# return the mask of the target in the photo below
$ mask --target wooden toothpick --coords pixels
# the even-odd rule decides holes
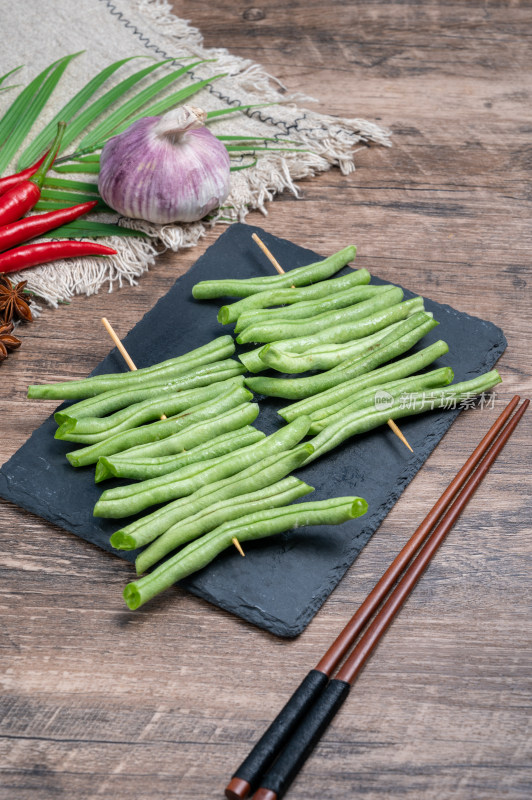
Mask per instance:
[[[107,319],[104,316],[101,321],[115,345],[123,357],[131,371],[136,371],[137,367],[111,325]],[[160,418],[162,420],[168,419],[163,413]]]
[[[102,322],[112,340],[120,352],[131,371],[136,371],[137,368],[126,349],[120,340],[107,318],[103,317]],[[243,558],[245,555],[240,543],[236,537],[232,537],[232,542],[240,554]],[[162,414],[160,418],[163,420],[167,419],[166,415]]]
[[[388,419],[387,423],[391,429],[403,443],[411,452],[414,452],[413,449],[408,442],[406,438],[393,419]]]
[[[131,371],[136,371],[137,367],[133,361],[117,335],[109,322],[104,316],[101,321],[106,329],[110,337],[113,341],[115,345],[120,352],[127,364]]]
[[[267,247],[262,241],[256,233],[252,233],[252,238],[264,253],[279,274],[285,274],[285,271],[280,265],[271,252]]]
[[[261,240],[256,233],[252,233],[252,238],[258,245],[272,264],[279,274],[285,274],[284,269],[279,264],[271,252]],[[398,437],[407,448],[413,453],[413,450],[406,438],[397,425],[391,418],[387,422],[390,428]],[[296,288],[293,285],[292,288]]]

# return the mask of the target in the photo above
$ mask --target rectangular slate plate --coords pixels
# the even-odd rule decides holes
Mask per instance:
[[[246,544],[245,559],[232,550],[225,553],[207,568],[181,583],[187,590],[279,636],[292,637],[300,633],[310,621],[459,413],[459,410],[434,412],[401,421],[401,427],[415,452],[411,455],[388,428],[381,428],[352,440],[296,473],[316,489],[310,500],[357,494],[367,499],[370,509],[364,517],[339,526],[300,529],[265,541]],[[192,285],[200,280],[224,277],[244,278],[271,274],[271,266],[250,237],[255,230],[283,265],[292,269],[323,257],[249,225],[236,224],[228,228],[215,243],[130,332],[123,342],[139,368],[181,354],[233,329],[219,324],[216,317],[221,301],[199,302],[192,299]],[[92,509],[102,489],[93,483],[93,468],[75,469],[66,462],[65,453],[76,446],[53,439],[56,425],[51,416],[0,470],[0,496],[129,561],[134,561],[136,552],[115,552],[109,545],[110,534],[119,527],[117,521],[93,518]],[[423,339],[423,346],[442,338],[448,342],[451,351],[433,366],[453,366],[456,381],[469,379],[493,367],[507,345],[502,331],[492,324],[428,300],[425,306],[441,324]],[[268,434],[280,427],[281,419],[275,412],[288,401],[260,398],[261,411],[256,425]],[[119,353],[113,349],[91,374],[127,370]],[[406,299],[414,295],[405,290]]]

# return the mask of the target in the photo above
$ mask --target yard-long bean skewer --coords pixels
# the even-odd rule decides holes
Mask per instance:
[[[137,369],[136,365],[107,319],[108,318],[103,317],[102,322],[107,332],[121,354],[125,361],[131,371],[136,371]],[[231,541],[241,556],[245,556],[242,546],[235,536]],[[161,420],[168,419],[163,413],[161,416]]]
[[[285,270],[281,266],[268,248],[256,233],[252,233],[252,240],[257,244],[269,260],[279,274],[285,274]],[[391,418],[386,422],[390,428],[406,447],[413,453],[413,450],[406,438],[396,423]],[[293,285],[292,288],[296,288]]]
[[[406,599],[432,557],[508,440],[529,404],[526,399],[509,423],[508,420],[520,400],[517,395],[508,405],[467,460],[421,524],[317,665],[305,678],[297,690],[236,772],[225,790],[228,800],[242,800],[261,783],[253,800],[278,800],[347,695],[350,687],[380,639]],[[334,679],[329,683],[332,673],[355,642],[359,634],[386,597],[403,571],[402,577]],[[327,685],[331,686],[328,697],[330,713],[308,740],[309,726],[320,714],[320,705],[326,704],[325,693]],[[265,774],[281,751],[281,755],[271,771],[276,773],[275,783],[280,774],[288,776],[279,793],[268,787],[270,776]],[[310,717],[312,721],[305,727],[305,723]],[[306,736],[306,746],[300,747]],[[287,749],[281,750],[290,739]],[[337,691],[336,701],[331,697]]]

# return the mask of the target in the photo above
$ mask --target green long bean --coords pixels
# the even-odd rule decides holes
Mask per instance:
[[[327,371],[336,367],[340,368],[345,361],[367,355],[400,335],[406,332],[403,323],[397,322],[373,334],[343,345],[327,345],[300,353],[292,353],[278,347],[274,344],[268,344],[260,350],[259,357],[267,367],[290,374],[297,374],[309,371]],[[412,328],[416,327],[415,320],[419,318],[424,320],[428,317],[424,312],[420,312],[420,316],[413,315],[407,319],[407,330],[412,323]]]
[[[346,339],[341,334],[348,328],[350,333],[356,323],[337,326],[321,332],[325,339],[335,336],[335,333],[340,332],[339,338],[341,342],[322,343],[320,334],[309,337],[275,341],[269,345],[262,345],[238,356],[248,371],[257,374],[269,368],[268,364],[262,359],[261,354],[265,347],[271,347],[281,351],[289,357],[294,356],[299,357],[313,354],[322,355],[335,352],[344,345],[352,350],[353,356],[359,349],[361,353],[381,341],[390,333],[397,329],[401,321],[391,324],[373,333],[358,339]],[[292,373],[292,368],[283,371]],[[311,346],[307,343],[311,341]]]
[[[182,420],[175,431],[192,424],[191,418],[198,421],[204,419],[206,413],[214,413],[231,408],[250,397],[242,392],[243,386],[243,376],[238,376],[226,382],[224,389],[216,395],[207,400],[180,410],[176,413],[172,411],[170,398],[167,405],[168,415],[151,415],[152,423],[154,419]],[[62,424],[55,433],[55,438],[86,445],[96,445],[126,432],[134,433],[135,430],[144,431],[150,426],[138,424],[132,427],[126,424],[123,429],[119,426],[100,433],[79,433],[71,427],[77,423],[74,419]],[[178,409],[181,405],[180,396],[176,395],[173,402]]]
[[[370,411],[366,408],[356,411],[351,414],[342,414],[340,418],[328,425],[311,440],[314,450],[304,463],[306,465],[333,449],[352,436],[371,430],[385,423],[390,419],[395,420],[405,417],[448,406],[449,402],[472,398],[491,389],[501,381],[500,375],[495,369],[477,378],[449,386],[432,393],[413,393],[408,396],[408,402],[403,404],[398,399],[387,409]]]
[[[231,336],[225,335],[214,340],[203,346],[182,355],[154,365],[133,371],[92,376],[81,380],[60,382],[55,384],[29,385],[28,392],[28,398],[65,399],[79,399],[89,397],[112,389],[123,388],[134,388],[142,384],[145,385],[157,383],[180,376],[202,365],[225,359],[234,353],[234,342]]]
[[[313,451],[313,446],[305,442],[286,452],[267,457],[242,472],[213,484],[203,487],[187,497],[180,498],[130,523],[111,535],[110,543],[115,549],[134,550],[151,542],[175,524],[192,516],[218,502],[263,489],[282,479],[299,466]]]
[[[280,409],[279,414],[287,421],[291,421],[301,414],[314,416],[315,412],[329,407],[346,399],[351,400],[356,393],[368,387],[407,377],[430,365],[438,358],[446,354],[449,349],[447,343],[442,340],[439,340],[418,352],[380,368],[372,370],[361,376],[346,380],[342,383],[295,403],[289,405]]]
[[[447,366],[430,372],[370,387],[343,401],[333,405],[328,410],[322,409],[314,414],[321,414],[320,418],[311,417],[312,421],[309,433],[316,434],[320,432],[327,426],[341,420],[345,416],[362,409],[373,410],[384,410],[396,400],[408,392],[417,393],[447,386],[451,383],[454,377],[453,370]]]
[[[167,417],[178,414],[201,404],[209,402],[235,386],[243,386],[243,376],[238,376],[227,381],[213,383],[207,386],[194,389],[165,394],[154,399],[145,400],[131,405],[104,418],[96,417],[83,417],[79,419],[70,419],[65,421],[55,434],[55,438],[76,442],[93,443],[125,430],[137,427],[142,424],[159,419],[163,414]]]
[[[211,299],[228,296],[246,297],[252,294],[272,289],[305,286],[329,278],[355,258],[356,252],[356,247],[348,246],[324,260],[290,270],[282,275],[276,275],[246,279],[230,279],[203,281],[196,284],[192,291],[194,298],[199,299]]]
[[[241,314],[249,310],[256,310],[273,306],[279,306],[318,299],[327,296],[332,293],[358,285],[368,284],[371,278],[370,273],[365,269],[353,270],[347,275],[327,280],[302,288],[275,289],[258,292],[233,303],[221,307],[218,313],[218,321],[223,324],[235,322]]]
[[[124,598],[129,608],[133,610],[174,583],[204,567],[231,544],[233,538],[237,537],[240,542],[262,539],[296,528],[317,525],[332,525],[339,524],[358,517],[367,512],[368,504],[364,499],[352,496],[306,503],[299,503],[288,507],[276,508],[254,512],[238,519],[224,523],[199,540],[194,541],[177,554],[151,573],[128,584],[124,590]]]
[[[226,359],[199,367],[178,377],[161,382],[148,382],[146,386],[142,386],[134,389],[122,388],[106,391],[63,408],[54,413],[54,417],[58,425],[72,419],[79,419],[89,416],[100,417],[126,407],[135,403],[160,397],[165,393],[204,388],[207,396],[212,392],[216,393],[215,383],[219,385],[223,382],[242,374],[245,370],[234,359]]]
[[[250,325],[267,323],[279,321],[281,323],[288,320],[306,319],[336,309],[345,308],[369,299],[388,291],[392,286],[384,286],[365,285],[354,287],[331,294],[318,300],[305,301],[275,309],[259,310],[252,310],[242,313],[239,317],[235,326],[235,333],[239,333]]]
[[[270,343],[282,350],[290,350],[297,353],[303,353],[310,349],[328,344],[341,344],[364,338],[369,344],[369,337],[385,329],[383,336],[394,330],[395,320],[399,322],[420,311],[424,310],[424,300],[418,297],[396,305],[363,319],[330,326],[322,326],[320,330],[314,334],[276,341]],[[239,359],[249,371],[258,372],[257,362],[263,364],[260,355],[263,345],[255,349],[239,355]]]
[[[175,549],[209,532],[223,523],[266,508],[284,506],[296,499],[313,491],[312,487],[291,475],[271,486],[214,504],[170,528],[144,549],[137,557],[135,563],[137,574],[140,575]]]
[[[345,323],[357,322],[362,326],[366,325],[365,332],[373,332],[377,329],[407,316],[412,306],[411,300],[400,304],[404,291],[397,287],[392,287],[386,291],[369,299],[348,307],[325,312],[304,320],[288,320],[280,319],[275,322],[251,325],[243,330],[237,337],[237,343],[242,344],[257,342],[269,343],[281,339],[288,339],[311,335],[317,333],[325,328]]]
[[[101,441],[83,448],[67,453],[66,457],[73,466],[78,467],[96,463],[101,456],[110,455],[144,443],[158,441],[166,438],[197,422],[209,419],[215,414],[233,408],[252,397],[251,393],[242,387],[227,390],[221,397],[199,406],[192,412],[172,417],[134,429],[121,432]]]
[[[253,423],[258,415],[258,405],[246,402],[208,419],[192,425],[162,440],[135,446],[110,456],[114,462],[122,459],[127,463],[131,461],[170,457],[174,457],[205,443],[222,434],[226,434],[232,431],[238,431]],[[100,482],[113,475],[108,472],[106,456],[100,456],[96,465],[95,481]]]
[[[94,508],[94,516],[110,518],[126,517],[140,512],[151,506],[162,503],[166,503],[183,496],[189,495],[201,487],[229,477],[260,461],[268,455],[279,454],[293,448],[308,432],[311,420],[307,417],[300,417],[264,439],[230,454],[212,459],[208,462],[202,462],[183,467],[167,474],[132,484],[117,487],[104,491]]]
[[[245,378],[245,383],[253,391],[263,395],[276,396],[291,399],[298,399],[305,398],[336,386],[349,379],[357,377],[372,370],[409,350],[427,333],[439,324],[430,317],[411,330],[388,343],[384,340],[377,348],[365,356],[348,360],[341,365],[342,369],[336,371],[332,370],[308,377],[291,379],[260,377]],[[410,321],[406,319],[405,324]]]
[[[191,450],[170,456],[154,458],[127,456],[128,451],[108,457],[100,457],[96,466],[95,482],[98,483],[108,478],[115,477],[143,480],[165,474],[183,467],[227,454],[266,438],[264,433],[250,426],[246,426],[238,430],[223,434],[195,447]]]

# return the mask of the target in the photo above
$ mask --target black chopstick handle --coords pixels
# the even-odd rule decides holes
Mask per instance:
[[[262,777],[299,722],[320,696],[328,681],[328,677],[325,673],[315,670],[311,670],[304,679],[272,723],[234,774],[233,777],[249,782],[252,791],[258,786]]]
[[[305,761],[310,754],[331,721],[349,694],[350,684],[344,681],[333,679],[329,683],[316,702],[306,715],[292,736],[290,740],[262,781],[260,788],[268,790],[276,795],[278,800],[282,798]]]

